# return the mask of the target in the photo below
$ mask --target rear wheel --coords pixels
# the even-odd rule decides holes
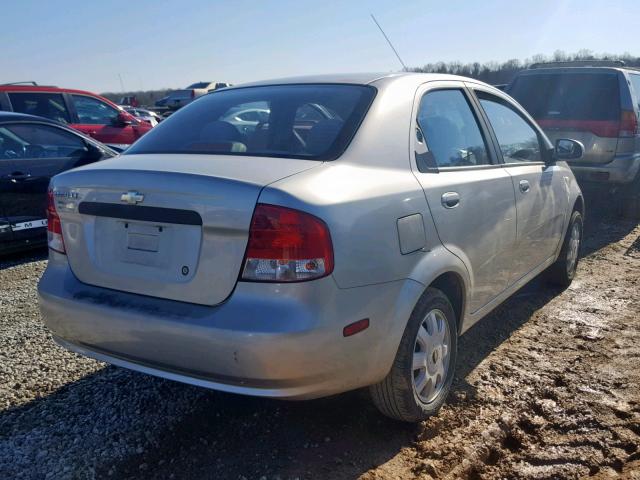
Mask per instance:
[[[577,210],[572,213],[569,225],[559,257],[553,265],[549,268],[548,275],[549,282],[566,288],[570,285],[575,275],[579,259],[580,248],[582,243],[583,225],[582,214]]]
[[[414,309],[404,333],[391,370],[383,381],[369,388],[374,403],[383,414],[395,419],[408,422],[417,422],[437,413],[447,397],[453,379],[457,350],[457,325],[454,312],[449,300],[440,290],[428,288]]]

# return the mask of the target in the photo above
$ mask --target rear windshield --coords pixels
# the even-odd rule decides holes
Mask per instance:
[[[509,89],[509,94],[514,98],[537,120],[620,120],[620,100],[617,73],[564,73],[557,73],[524,75],[517,77]]]
[[[198,99],[174,114],[149,132],[127,150],[126,154],[157,153],[181,153],[256,156],[269,156],[324,160],[335,159],[344,151],[360,124],[375,94],[375,88],[359,85],[310,84],[251,87],[216,91]]]

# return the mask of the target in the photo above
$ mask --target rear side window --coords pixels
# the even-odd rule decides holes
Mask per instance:
[[[63,94],[31,92],[15,92],[8,94],[14,112],[16,112],[39,116],[47,118],[63,123],[70,123],[71,119],[62,95]]]
[[[569,73],[556,73],[523,75],[516,78],[513,84],[509,89],[509,94],[513,97],[538,121],[544,126],[544,120],[620,120],[620,99],[618,81],[618,74],[614,72],[608,73]]]
[[[640,110],[640,74],[630,74],[629,76],[632,84],[635,95],[635,100],[638,107]]]
[[[52,158],[78,158],[86,153],[86,146],[81,138],[56,127],[38,124],[26,123],[0,125],[0,159],[29,159]]]
[[[428,92],[421,100],[417,119],[418,124],[425,138],[429,152],[434,156],[437,167],[453,167],[482,165],[490,163],[485,142],[479,126],[468,102],[462,91],[455,89],[441,90]]]
[[[156,153],[227,154],[249,156],[266,156],[326,160],[337,158],[347,146],[362,120],[375,94],[375,89],[369,86],[321,84],[317,85],[286,85],[242,88],[216,91],[200,98],[174,114],[148,133],[127,150],[126,154]]]
[[[117,119],[119,112],[114,108],[106,103],[95,98],[84,95],[72,95],[72,97],[77,113],[79,120],[79,124],[93,124],[106,125],[111,124]]]
[[[486,114],[497,138],[505,163],[524,162],[537,162],[542,161],[540,142],[537,131],[512,107],[505,101],[494,96],[481,92],[476,92],[482,107]]]

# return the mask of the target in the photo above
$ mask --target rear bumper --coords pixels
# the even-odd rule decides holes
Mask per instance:
[[[349,289],[339,289],[331,277],[312,282],[285,284],[238,283],[235,291],[225,303],[210,307],[135,295],[86,285],[76,280],[63,255],[53,254],[38,288],[43,318],[60,344],[81,354],[127,368],[173,380],[229,392],[270,397],[296,399],[320,397],[369,385],[381,380],[389,370],[410,312],[424,287],[415,281],[400,281]],[[369,317],[371,327],[347,339],[342,336],[344,325]]]
[[[604,164],[585,165],[573,164],[569,165],[577,179],[579,183],[596,183],[616,185],[621,185],[631,183],[636,177],[640,169],[640,153],[637,154],[616,156],[611,162]]]

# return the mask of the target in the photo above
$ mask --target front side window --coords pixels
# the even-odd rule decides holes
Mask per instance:
[[[418,124],[425,138],[428,150],[433,155],[437,167],[455,167],[484,165],[490,163],[487,147],[475,116],[463,92],[457,89],[431,91],[424,95],[420,103],[417,119]]]
[[[538,132],[512,107],[505,101],[494,96],[481,92],[477,92],[478,97],[497,138],[505,163],[524,162],[541,162],[542,158],[540,142]]]
[[[8,94],[14,112],[16,112],[39,116],[47,118],[63,123],[71,123],[70,116],[63,98],[62,94],[31,92],[15,92]]]
[[[86,146],[82,139],[62,129],[47,125],[24,123],[0,125],[0,159],[30,159],[53,158],[81,158],[86,152]]]
[[[127,150],[126,154],[159,153],[228,154],[250,156],[269,156],[323,160],[332,160],[343,152],[360,124],[375,94],[373,87],[357,85],[319,84],[315,85],[285,85],[222,89],[201,97],[172,115],[148,133]]]
[[[119,113],[118,110],[104,102],[88,96],[82,95],[71,95],[79,118],[79,124],[91,124],[108,125],[113,123],[117,118]]]

